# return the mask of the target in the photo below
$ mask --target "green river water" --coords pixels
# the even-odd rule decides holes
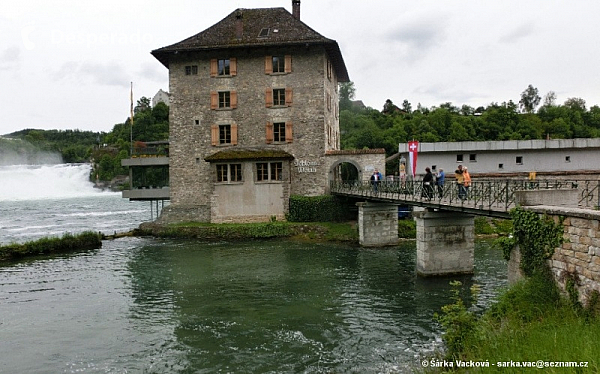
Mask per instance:
[[[506,264],[498,250],[491,249],[488,241],[478,241],[476,247],[476,273],[472,276],[437,278],[420,278],[415,274],[416,254],[415,242],[409,242],[393,248],[366,249],[334,244],[307,244],[281,240],[234,243],[205,244],[189,241],[161,241],[153,239],[126,238],[105,242],[102,249],[90,252],[17,262],[0,267],[0,373],[405,373],[418,366],[422,358],[431,358],[435,349],[441,349],[440,328],[433,320],[433,314],[450,301],[450,280],[458,279],[464,282],[465,292],[475,282],[483,287],[476,309],[485,308],[500,288],[506,286]]]

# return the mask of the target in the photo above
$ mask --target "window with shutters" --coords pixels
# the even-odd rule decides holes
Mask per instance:
[[[278,55],[274,56],[265,56],[265,73],[270,75],[275,74],[286,74],[292,72],[292,59],[291,55]]]
[[[211,110],[229,110],[237,108],[237,95],[236,91],[212,91],[210,99],[210,106]]]
[[[279,108],[284,107],[288,107],[292,105],[292,88],[267,88],[265,94],[266,92],[265,103],[267,108],[273,107],[277,107]]]
[[[267,122],[266,131],[266,144],[277,143],[290,143],[293,141],[292,128],[292,122],[274,122],[276,123]]]
[[[210,73],[211,77],[231,77],[237,75],[237,58],[229,58],[227,59],[211,59],[210,64]]]
[[[221,124],[211,126],[211,143],[213,146],[226,145],[237,145],[238,137],[238,132],[237,125],[233,124]]]

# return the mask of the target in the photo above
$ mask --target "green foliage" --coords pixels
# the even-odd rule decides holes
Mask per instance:
[[[442,307],[442,314],[435,313],[434,318],[444,327],[444,333],[442,337],[446,347],[446,358],[453,360],[460,359],[469,341],[472,337],[477,320],[475,314],[467,309],[460,295],[460,289],[462,284],[459,280],[450,282],[452,289],[452,298],[455,302]],[[475,286],[470,289],[474,300],[476,300],[479,289]]]
[[[412,239],[416,238],[416,223],[415,221],[411,219],[406,219],[408,220],[399,220],[398,223],[398,238]]]
[[[395,105],[391,98],[386,100],[381,111],[371,108],[361,109],[351,105],[351,98],[354,94],[354,88],[351,83],[340,96],[340,119],[341,149],[385,148],[387,157],[397,153],[398,144],[413,139],[423,142],[484,141],[533,139],[586,137],[600,137],[600,107],[594,106],[588,110],[583,99],[568,98],[563,105],[555,105],[555,99],[548,100],[535,112],[540,100],[537,89],[530,85],[523,93],[518,104],[511,101],[500,103],[492,103],[488,106],[475,109],[466,105],[456,106],[451,103],[443,103],[438,107],[424,108],[419,104],[415,111],[408,100],[404,100],[401,108]],[[386,173],[390,174],[396,172],[398,168],[390,164]]]
[[[561,299],[560,292],[549,269],[539,272],[528,278],[515,284],[508,290],[500,295],[496,304],[492,305],[486,314],[488,318],[495,322],[500,323],[505,319],[517,320],[523,322],[529,322],[541,319],[545,313],[555,310],[560,307]]]
[[[476,217],[474,220],[474,226],[475,234],[486,235],[494,234],[496,232],[490,223],[490,221],[485,217]]]
[[[348,204],[346,200],[337,196],[326,195],[311,197],[306,196],[292,195],[289,200],[289,211],[285,218],[291,222],[340,222],[350,219],[349,214]]]
[[[14,243],[0,247],[0,259],[16,258],[34,255],[69,252],[81,250],[96,249],[102,247],[101,234],[89,231],[77,235],[73,235],[69,233],[64,234],[61,238],[56,237],[44,238],[35,241],[31,241],[21,244]]]
[[[495,242],[503,251],[504,259],[509,260],[513,249],[518,245],[521,253],[521,262],[520,266],[526,276],[531,276],[535,273],[541,271],[547,267],[546,260],[550,258],[553,254],[555,249],[564,242],[563,231],[564,229],[560,221],[558,224],[546,216],[541,217],[536,213],[518,207],[510,211],[513,223],[513,229],[512,236],[500,238]]]

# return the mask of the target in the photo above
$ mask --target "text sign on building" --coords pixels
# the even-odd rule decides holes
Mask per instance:
[[[316,173],[317,171],[317,167],[321,164],[317,161],[299,160],[295,160],[294,163],[294,167],[296,167],[298,173]]]

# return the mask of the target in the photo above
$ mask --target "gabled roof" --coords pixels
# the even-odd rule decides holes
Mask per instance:
[[[236,10],[219,22],[205,30],[193,36],[172,45],[153,50],[152,55],[168,68],[170,58],[175,54],[182,52],[196,52],[236,48],[298,46],[314,46],[319,45],[324,47],[336,71],[339,82],[349,82],[348,73],[338,45],[336,41],[324,37],[296,18],[284,8],[241,9]]]

